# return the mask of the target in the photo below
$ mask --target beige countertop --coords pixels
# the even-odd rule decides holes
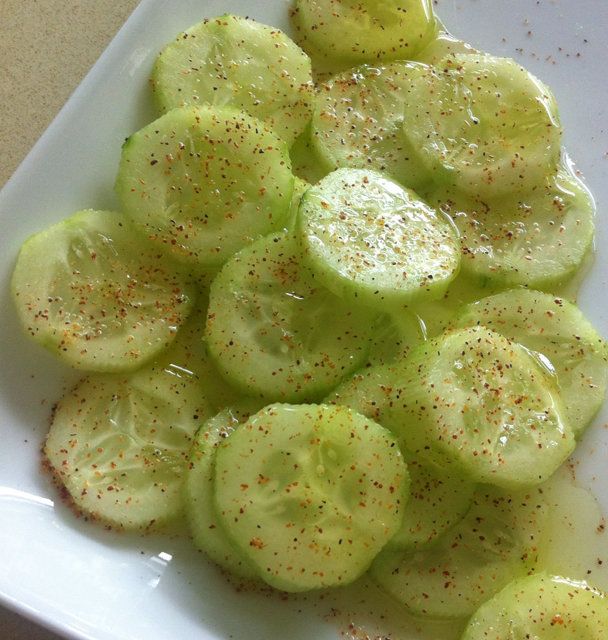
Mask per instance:
[[[4,184],[45,129],[140,0],[0,0],[0,150],[0,187]]]
[[[0,0],[0,188],[5,183],[99,56],[140,0]],[[0,639],[5,640],[56,640],[56,636],[0,607]]]

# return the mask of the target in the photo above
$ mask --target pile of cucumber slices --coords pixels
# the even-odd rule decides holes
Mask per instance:
[[[230,573],[292,592],[347,585],[367,573],[416,616],[470,619],[462,640],[608,639],[608,602],[583,576],[555,576],[543,560],[553,476],[571,454],[602,403],[608,380],[606,344],[569,297],[567,287],[593,250],[595,203],[561,147],[562,130],[555,99],[547,86],[514,61],[478,51],[444,33],[428,0],[296,0],[291,12],[297,44],[279,30],[233,14],[207,19],[184,32],[158,54],[151,81],[159,117],[125,141],[115,184],[122,211],[81,211],[24,242],[11,281],[16,308],[26,333],[86,376],[58,402],[44,449],[47,466],[80,510],[114,528],[153,530],[186,514],[194,544]]]

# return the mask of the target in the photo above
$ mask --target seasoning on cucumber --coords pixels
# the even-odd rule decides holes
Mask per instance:
[[[260,237],[281,229],[288,217],[294,181],[291,171],[287,145],[260,121],[235,109],[204,106],[175,108],[129,137],[124,144],[116,183],[116,190],[124,210],[150,241],[193,268],[221,266],[232,254]]]
[[[229,14],[206,20],[189,28],[163,49],[157,58],[152,77],[152,84],[156,101],[163,113],[177,107],[209,105],[219,107],[232,107],[243,110],[266,123],[282,139],[291,144],[306,126],[311,115],[314,87],[312,82],[310,58],[282,31],[247,18]]]

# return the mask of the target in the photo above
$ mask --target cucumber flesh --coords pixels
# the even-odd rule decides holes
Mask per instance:
[[[244,403],[251,404],[252,400],[244,396],[242,392],[231,385],[223,378],[209,353],[204,337],[208,305],[208,296],[201,293],[196,307],[186,323],[180,328],[173,344],[155,363],[171,375],[182,376],[192,376],[204,391],[206,399],[215,412],[219,412],[227,407],[237,407]]]
[[[149,238],[186,263],[200,267],[218,267],[237,251],[259,237],[281,229],[288,215],[293,187],[293,180],[287,145],[261,122],[242,112],[227,108],[198,107],[182,107],[171,111],[131,136],[124,145],[116,185],[116,189],[124,210]]]
[[[456,320],[457,326],[466,327],[482,325],[507,337],[539,355],[554,370],[569,425],[577,436],[581,435],[601,406],[608,386],[608,347],[603,339],[575,305],[561,298],[545,293],[524,289],[514,289],[485,298],[463,308]]]
[[[395,439],[386,429],[345,407],[322,405],[271,405],[253,416],[230,435],[217,450],[215,488],[218,511],[232,540],[257,567],[261,576],[272,586],[285,591],[299,591],[348,584],[364,573],[376,555],[400,526],[409,483],[407,471]]]
[[[417,348],[397,370],[392,387],[390,407],[384,412],[383,423],[394,431],[409,450],[444,468],[453,467],[474,481],[489,483],[508,489],[526,488],[540,483],[549,478],[572,452],[575,446],[574,434],[568,423],[564,408],[552,380],[525,348],[482,326],[447,333]]]
[[[94,518],[118,529],[148,529],[157,527],[181,514],[183,510],[182,490],[192,440],[201,423],[213,415],[203,390],[193,377],[184,372],[179,375],[160,366],[148,366],[128,376],[110,375],[95,375],[84,379],[58,403],[44,448],[44,453],[56,478],[63,484],[77,508]]]
[[[420,549],[436,541],[439,536],[462,520],[471,505],[476,485],[461,475],[429,464],[418,456],[402,448],[402,452],[407,465],[411,480],[410,497],[405,510],[402,526],[388,544],[390,549]]]
[[[375,314],[365,309],[356,309],[321,286],[302,262],[302,257],[296,241],[291,235],[272,235],[243,250],[227,263],[212,284],[206,331],[208,348],[222,374],[230,382],[250,395],[262,396],[268,400],[299,401],[321,397],[345,377],[364,364],[372,335]]]
[[[377,322],[370,348],[367,366],[372,366],[396,363],[407,357],[411,350],[423,343],[426,337],[423,324],[418,316],[406,310],[398,312],[384,314]]]
[[[480,487],[474,496],[471,508],[463,520],[445,533],[428,548],[407,551],[383,550],[372,565],[371,575],[383,588],[416,615],[440,618],[459,618],[469,616],[482,604],[515,578],[525,576],[534,566],[536,559],[536,548],[548,511],[542,499],[542,491],[534,489],[529,492],[512,494],[488,487]]]
[[[437,213],[413,193],[375,171],[360,169],[339,169],[326,177],[305,193],[298,212],[298,232],[309,264],[321,282],[340,297],[367,304],[379,309],[396,309],[420,299],[436,299],[442,296],[459,270],[460,252],[457,236],[449,218]]]
[[[315,184],[334,169],[321,159],[313,144],[310,124],[296,140],[290,148],[290,157],[292,165],[292,170],[295,176],[311,184]]]
[[[496,196],[512,192],[528,192],[556,170],[560,158],[561,132],[556,102],[548,87],[513,60],[482,54],[458,54],[446,57],[434,67],[428,67],[424,75],[413,82],[405,108],[405,133],[427,167],[438,172],[439,177],[468,193],[484,196]]]
[[[463,251],[462,270],[470,276],[499,288],[518,286],[551,290],[570,279],[580,268],[592,248],[594,233],[595,204],[591,195],[566,162],[557,174],[549,176],[528,193],[494,198],[467,196],[447,187],[437,189],[430,197],[429,202],[452,218],[459,229]]]
[[[302,199],[305,193],[311,186],[308,182],[296,177],[294,181],[294,186],[289,216],[285,226],[286,230],[291,233],[295,233],[298,213]]]
[[[346,406],[380,424],[386,424],[386,413],[391,403],[394,382],[396,374],[395,368],[389,365],[377,365],[362,369],[336,387],[325,399],[325,403]]]
[[[404,114],[404,106],[410,95],[410,88],[417,78],[424,75],[425,66],[419,63],[395,62],[387,65],[366,65],[340,73],[319,86],[316,104],[311,125],[312,144],[325,165],[334,169],[345,167],[375,170],[386,174],[407,187],[417,189],[431,180],[431,173],[419,160],[418,155],[405,134],[404,127],[408,126]]]
[[[388,544],[389,548],[404,549],[419,548],[429,544],[463,517],[469,508],[475,488],[475,484],[459,474],[429,464],[418,456],[408,451],[401,442],[401,450],[408,467],[411,482],[410,491],[410,498],[404,511],[402,526]],[[345,406],[381,424],[386,421],[386,412],[390,409],[395,373],[395,367],[385,365],[367,368],[357,373],[349,380],[341,384],[326,398],[325,402]]]
[[[279,29],[262,24],[250,19],[232,15],[225,15],[204,21],[189,28],[161,51],[154,67],[152,81],[156,101],[163,113],[177,107],[208,105],[240,109],[263,121],[280,137],[291,144],[304,129],[311,117],[314,92],[311,73],[311,62],[307,55]]]
[[[26,333],[72,367],[89,371],[108,372],[128,371],[143,365],[171,344],[179,327],[189,314],[195,294],[180,271],[142,238],[129,220],[115,212],[86,210],[79,212],[28,239],[21,248],[12,277],[12,294],[21,323]]]
[[[429,65],[437,65],[447,57],[453,57],[459,54],[477,54],[481,53],[469,44],[457,38],[446,32],[442,31],[438,33],[437,37],[430,41],[428,45],[416,55],[416,61]]]
[[[517,640],[521,639],[564,640],[604,640],[608,635],[608,600],[605,594],[592,587],[586,582],[541,573],[514,581],[482,606],[471,618],[461,640]]]
[[[207,421],[198,431],[192,450],[184,487],[185,491],[184,498],[186,509],[194,544],[219,565],[239,577],[255,579],[259,573],[244,555],[229,540],[225,529],[215,509],[214,490],[215,453],[217,446],[237,428],[239,424],[247,420],[250,414],[260,409],[259,403],[248,406],[226,409]]]
[[[295,6],[304,48],[311,47],[329,57],[354,63],[412,58],[435,35],[437,27],[431,0],[363,0],[355,2],[351,0],[297,0]]]

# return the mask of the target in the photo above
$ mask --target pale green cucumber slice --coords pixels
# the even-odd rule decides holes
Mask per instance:
[[[310,124],[301,135],[296,140],[290,149],[290,158],[294,175],[311,184],[315,184],[334,169],[325,163],[316,150],[311,138],[312,137]]]
[[[217,446],[253,413],[260,409],[259,403],[250,405],[226,409],[208,420],[198,432],[193,446],[184,486],[185,491],[184,496],[186,511],[194,544],[212,560],[223,568],[240,577],[255,579],[258,575],[257,570],[237,547],[230,542],[225,529],[216,511],[214,497],[215,453]]]
[[[312,186],[309,183],[297,177],[294,179],[294,186],[291,204],[288,219],[285,226],[286,230],[292,233],[295,233],[298,213],[302,198],[307,190]]]
[[[325,399],[325,403],[346,406],[384,426],[387,422],[385,414],[391,403],[396,374],[394,365],[377,365],[362,369],[336,387]]]
[[[608,597],[582,580],[577,580],[541,573],[513,581],[487,602],[483,604],[471,619],[463,635],[462,640],[603,640],[608,636]]]
[[[395,363],[405,359],[412,349],[423,343],[426,337],[423,324],[418,316],[406,310],[398,312],[385,314],[377,321],[366,366],[372,366]]]
[[[522,346],[482,326],[447,333],[417,348],[399,368],[393,383],[391,408],[383,413],[384,424],[396,433],[408,449],[445,468],[454,467],[474,481],[490,483],[507,489],[526,488],[540,483],[549,478],[572,452],[575,446],[574,434],[569,425],[564,407],[552,380],[534,357]]]
[[[410,498],[404,511],[403,525],[387,545],[392,548],[406,549],[428,545],[446,530],[463,518],[471,503],[475,485],[460,474],[445,470],[420,459],[418,455],[411,453],[401,443],[401,450],[408,467],[411,482],[410,491]],[[385,413],[390,407],[396,368],[384,365],[367,368],[355,374],[350,380],[343,383],[324,400],[328,403],[346,406],[380,424],[385,423]]]
[[[522,286],[551,289],[569,280],[580,268],[592,248],[594,233],[595,204],[591,195],[581,181],[565,164],[560,171],[541,182],[531,191],[523,195],[509,195],[497,198],[488,198],[464,195],[450,188],[440,188],[432,194],[428,202],[452,217],[460,233],[463,253],[462,270],[472,277],[497,287]]]
[[[383,588],[416,615],[440,618],[460,618],[469,616],[482,604],[515,578],[525,576],[535,565],[538,540],[548,513],[540,488],[529,492],[510,494],[491,487],[480,487],[475,494],[471,508],[463,519],[428,548],[403,552],[391,549],[384,549],[374,562],[371,569],[372,576]]]
[[[447,57],[434,67],[428,67],[424,75],[413,82],[405,108],[405,133],[427,167],[442,172],[444,178],[464,191],[481,196],[496,196],[512,192],[527,192],[542,182],[546,176],[557,169],[560,154],[561,132],[556,102],[548,87],[513,60],[481,54],[459,54]]]
[[[418,155],[405,134],[404,105],[409,99],[411,85],[425,73],[425,66],[419,63],[395,62],[387,65],[366,65],[346,71],[319,85],[315,109],[311,127],[312,141],[319,157],[323,158],[324,164],[333,169],[347,167],[376,170],[389,175],[406,187],[416,189],[430,181],[431,173],[419,160]]]
[[[330,55],[325,51],[317,49],[308,37],[308,30],[307,25],[303,24],[298,7],[294,7],[290,12],[290,26],[295,42],[304,49],[311,59],[313,80],[317,89],[320,83],[325,82],[333,76],[352,67],[354,63],[351,61],[338,59]]]
[[[412,58],[435,35],[437,27],[431,0],[296,0],[295,10],[306,44],[330,57],[355,63]]]
[[[163,49],[157,58],[152,77],[152,83],[157,103],[163,113],[181,106],[206,104],[218,107],[236,107],[265,122],[280,137],[290,144],[303,131],[311,116],[314,91],[312,80],[310,59],[293,41],[280,30],[244,17],[225,15],[220,17],[208,19],[189,28]]]
[[[179,376],[192,376],[199,384],[204,391],[206,399],[216,413],[227,407],[241,406],[243,402],[251,403],[250,399],[244,398],[243,393],[231,385],[223,378],[209,353],[204,337],[208,305],[208,295],[200,294],[197,306],[188,319],[180,329],[172,346],[156,361],[157,365],[163,367],[169,374]]]
[[[218,511],[229,534],[242,551],[257,567],[262,578],[276,588],[293,592],[348,584],[364,573],[376,555],[400,526],[409,483],[407,470],[394,437],[384,428],[345,407],[322,405],[270,405],[251,418],[232,433],[217,450],[215,487]]]
[[[206,399],[204,390],[193,377],[184,372],[179,375],[160,366],[148,366],[129,376],[97,375],[86,378],[58,402],[44,448],[44,453],[57,480],[65,487],[76,507],[88,515],[113,527],[124,529],[147,529],[158,526],[180,515],[183,510],[183,485],[191,444],[197,429],[213,412]]]
[[[402,447],[402,451],[411,478],[410,498],[405,509],[402,526],[388,544],[389,548],[406,550],[415,548],[419,549],[428,545],[461,520],[465,515],[471,506],[476,484],[470,481],[460,474],[444,470],[421,459],[419,455],[414,454]]]
[[[481,53],[468,43],[459,39],[444,31],[440,31],[435,39],[430,41],[428,45],[416,55],[416,61],[431,65],[438,65],[441,61],[447,57],[453,57],[459,54],[477,54]]]
[[[455,321],[459,327],[482,325],[507,337],[534,352],[555,371],[558,386],[568,421],[575,434],[580,435],[592,420],[602,404],[608,384],[608,346],[576,305],[553,295],[525,289],[515,289],[488,297],[464,307]]]
[[[126,213],[142,228],[149,238],[185,262],[207,267],[221,265],[233,254],[259,237],[280,229],[288,216],[293,186],[287,145],[261,122],[244,113],[226,108],[198,107],[183,107],[171,111],[131,136],[124,144],[116,185],[116,190]]]
[[[21,248],[13,274],[11,288],[19,318],[26,333],[74,368],[103,372],[125,371],[137,368],[170,345],[179,327],[189,314],[195,293],[178,269],[140,236],[129,220],[115,212],[86,210],[77,213],[28,239]]]
[[[337,295],[381,309],[395,309],[421,299],[436,299],[441,297],[458,272],[460,259],[460,249],[456,232],[449,218],[437,213],[413,193],[375,171],[359,169],[339,169],[326,177],[306,192],[299,208],[298,230],[306,258],[320,281]]]
[[[302,262],[301,253],[293,236],[284,234],[270,236],[241,251],[228,262],[212,284],[206,332],[209,350],[222,374],[231,382],[250,394],[273,400],[299,401],[322,396],[365,362],[374,325],[374,314],[363,309],[356,309],[320,285]]]

